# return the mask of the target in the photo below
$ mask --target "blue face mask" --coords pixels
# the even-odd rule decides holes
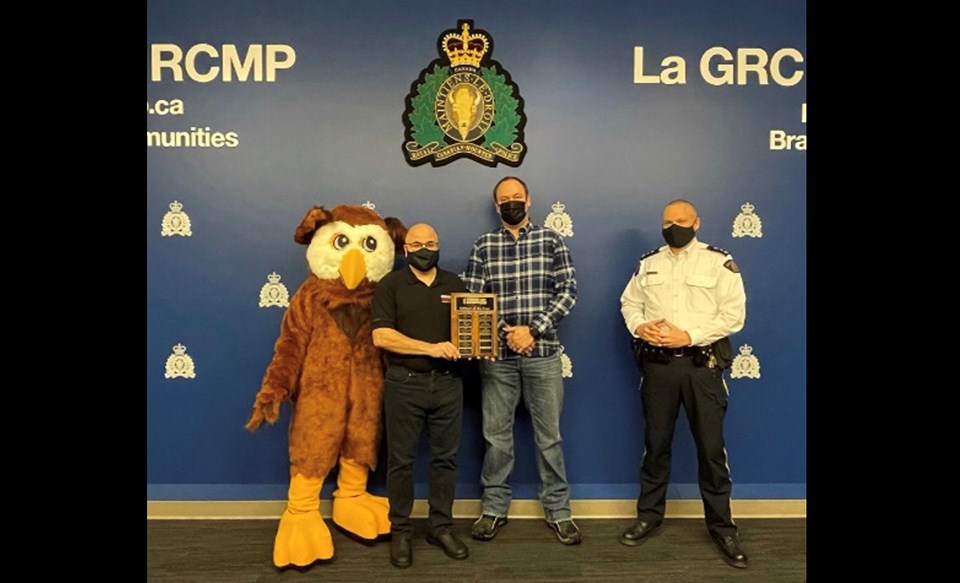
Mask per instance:
[[[675,224],[662,230],[663,237],[668,246],[679,249],[685,247],[695,237],[695,231],[693,227],[683,227]]]

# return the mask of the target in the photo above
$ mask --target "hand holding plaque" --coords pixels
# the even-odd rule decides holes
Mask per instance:
[[[495,359],[498,353],[497,308],[495,293],[452,293],[451,298],[451,341],[457,348],[461,358],[484,358]]]

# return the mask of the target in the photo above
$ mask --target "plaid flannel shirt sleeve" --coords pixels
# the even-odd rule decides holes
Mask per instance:
[[[481,255],[479,241],[473,245],[466,269],[462,278],[469,291],[473,293],[482,293],[485,284],[483,260]]]
[[[469,291],[473,293],[484,293],[486,285],[484,258],[486,253],[482,245],[482,241],[479,240],[473,245],[466,269],[462,278]],[[506,323],[501,316],[498,322],[498,333],[501,338],[505,336],[503,329]]]
[[[530,324],[531,328],[535,328],[540,334],[551,328],[555,329],[561,320],[569,314],[576,302],[577,290],[575,271],[569,249],[561,238],[557,237],[553,259],[554,296],[545,310],[533,318]]]

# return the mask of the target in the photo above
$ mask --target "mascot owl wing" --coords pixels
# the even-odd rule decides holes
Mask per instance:
[[[278,420],[281,403],[290,399],[295,399],[301,372],[312,330],[312,315],[313,303],[307,299],[307,294],[302,287],[293,297],[282,321],[280,334],[275,344],[273,358],[263,378],[260,391],[256,395],[252,413],[245,427],[252,432],[258,429],[264,421],[272,425]]]

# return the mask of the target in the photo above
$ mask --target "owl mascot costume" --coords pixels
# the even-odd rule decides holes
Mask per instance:
[[[264,422],[276,423],[282,402],[289,400],[293,405],[289,434],[290,478],[287,507],[280,521],[274,544],[273,560],[276,567],[303,566],[334,557],[332,536],[319,511],[321,485],[334,466],[339,465],[337,487],[333,494],[333,523],[363,540],[372,541],[390,532],[387,498],[370,495],[366,490],[369,472],[375,468],[381,431],[383,373],[379,351],[373,344],[370,311],[376,282],[393,269],[396,248],[402,244],[407,229],[397,218],[383,218],[365,206],[341,205],[328,210],[316,206],[308,212],[295,232],[294,241],[308,246],[306,254],[311,273],[292,298],[281,325],[281,330],[246,427],[253,432]]]

